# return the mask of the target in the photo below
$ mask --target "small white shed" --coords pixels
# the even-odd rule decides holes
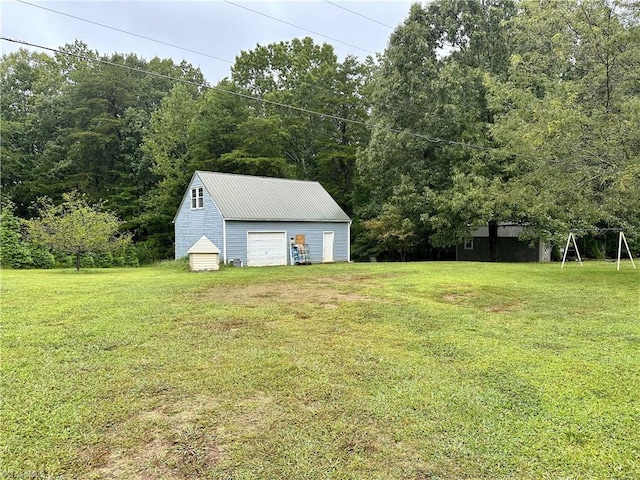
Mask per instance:
[[[207,237],[203,235],[187,252],[189,256],[189,263],[191,271],[198,271],[219,270],[219,257],[220,251]]]

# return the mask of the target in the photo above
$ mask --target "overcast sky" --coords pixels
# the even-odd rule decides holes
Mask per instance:
[[[76,39],[84,41],[90,48],[102,54],[118,53],[134,53],[146,59],[156,56],[163,58],[170,57],[178,62],[184,59],[201,69],[209,83],[214,84],[230,74],[230,67],[236,56],[243,50],[251,50],[256,46],[310,36],[319,44],[330,43],[341,60],[348,53],[363,59],[372,52],[383,52],[393,28],[405,19],[413,2],[402,0],[388,1],[300,0],[278,1],[211,0],[205,1],[53,1],[36,1],[0,0],[2,36],[54,48],[70,43]],[[134,36],[112,28],[151,38],[200,53],[195,53]],[[19,46],[2,40],[0,44],[2,53],[14,52]]]

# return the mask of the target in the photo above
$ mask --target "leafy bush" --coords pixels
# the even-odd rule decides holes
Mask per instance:
[[[125,247],[124,254],[125,266],[136,267],[140,265],[136,249],[134,245],[129,245]]]
[[[599,238],[595,238],[589,237],[584,239],[583,243],[584,245],[584,252],[581,252],[585,258],[598,259],[605,259],[605,253],[603,247],[602,240]]]
[[[89,254],[85,254],[81,256],[80,263],[80,267],[83,268],[93,268],[95,267],[95,263],[93,255]]]
[[[1,263],[16,269],[28,268],[33,265],[33,261],[30,250],[24,240],[22,231],[24,227],[23,221],[19,218],[14,216],[13,211],[14,205],[8,201],[2,201],[0,208],[0,247]]]
[[[108,268],[112,266],[114,260],[113,256],[111,252],[105,251],[107,252],[98,252],[93,255],[94,263],[95,263],[95,267],[100,268]]]
[[[25,269],[33,267],[33,259],[27,246],[23,244],[19,244],[9,249],[3,248],[2,251],[2,263],[16,269]]]
[[[141,242],[135,244],[136,252],[139,262],[142,265],[154,264],[155,263],[168,258],[169,254],[167,248],[155,238],[152,238],[145,241]]]
[[[74,266],[74,260],[72,256],[67,254],[61,254],[57,253],[59,254],[54,254],[55,262],[55,268],[70,268]]]
[[[49,269],[55,267],[56,261],[54,255],[45,248],[41,246],[31,244],[30,247],[30,252],[32,260],[32,265],[34,268]]]
[[[113,256],[113,260],[112,265],[115,267],[121,267],[125,266],[125,257],[121,254],[117,254]]]

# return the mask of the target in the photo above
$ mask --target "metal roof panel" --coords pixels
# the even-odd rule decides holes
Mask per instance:
[[[224,218],[228,220],[263,221],[310,221],[347,222],[351,220],[324,188],[317,182],[210,172],[198,171],[196,172]]]
[[[513,224],[508,224],[504,223],[498,225],[498,238],[518,238],[525,228],[521,225]],[[489,230],[488,226],[482,226],[471,232],[471,237],[482,237],[489,238]]]

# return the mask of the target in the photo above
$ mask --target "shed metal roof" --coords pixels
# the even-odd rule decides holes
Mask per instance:
[[[212,172],[197,171],[195,173],[200,179],[224,218],[228,220],[267,221],[309,221],[347,222],[351,220],[324,188],[317,182],[241,175]]]
[[[518,238],[523,231],[524,230],[524,226],[516,224],[500,223],[498,226],[498,237],[503,238]],[[488,226],[482,226],[475,230],[471,233],[472,237],[482,237],[489,238],[489,230]]]

